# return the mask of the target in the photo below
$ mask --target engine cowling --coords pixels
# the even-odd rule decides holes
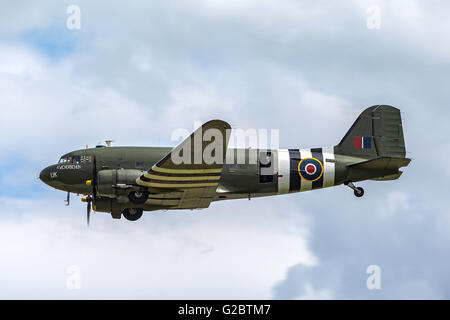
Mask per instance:
[[[136,184],[136,179],[142,175],[144,171],[132,169],[110,169],[106,170],[99,170],[97,178],[97,192],[98,196],[104,197],[115,198],[119,195],[127,194]]]

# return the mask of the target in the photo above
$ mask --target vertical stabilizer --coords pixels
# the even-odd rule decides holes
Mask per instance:
[[[364,158],[391,157],[404,158],[406,153],[400,110],[394,107],[386,105],[377,105],[368,108],[361,113],[339,144],[335,148],[335,153],[340,154]]]

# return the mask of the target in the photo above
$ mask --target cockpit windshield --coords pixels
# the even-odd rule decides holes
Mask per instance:
[[[73,155],[73,154],[69,156],[62,156],[58,163],[61,164],[74,164],[91,163],[92,161],[92,157],[87,155]]]
[[[87,156],[74,155],[72,156],[64,156],[60,158],[59,163],[60,164],[77,164],[91,162],[91,157]]]
[[[62,164],[71,163],[71,157],[63,157],[59,160],[59,164]]]

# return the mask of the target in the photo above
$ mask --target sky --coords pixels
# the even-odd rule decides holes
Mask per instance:
[[[448,130],[449,110],[450,40],[449,2],[436,0],[344,1],[337,5],[330,1],[206,0],[149,2],[136,0],[126,2],[96,1],[19,1],[1,3],[0,18],[0,215],[0,299],[450,299],[450,210],[447,201],[450,176]],[[386,182],[367,181],[357,184],[365,188],[365,197],[357,199],[347,186],[267,198],[216,202],[202,211],[148,212],[137,222],[111,219],[105,212],[92,215],[90,229],[86,229],[85,205],[74,195],[69,207],[64,206],[65,194],[48,187],[37,179],[41,169],[56,162],[62,154],[110,139],[117,145],[175,146],[170,134],[179,127],[192,131],[195,122],[218,118],[229,122],[234,129],[279,129],[280,148],[303,148],[336,145],[362,110],[375,104],[389,104],[401,109],[408,158],[413,160],[399,180]],[[380,271],[380,288],[369,290],[367,267],[376,265]],[[72,17],[71,4],[80,9],[80,28],[70,29],[66,21]],[[374,29],[374,9],[379,15]],[[75,276],[77,287],[70,286]]]

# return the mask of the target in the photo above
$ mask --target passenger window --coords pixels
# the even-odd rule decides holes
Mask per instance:
[[[144,162],[136,162],[135,168],[136,167],[138,169],[144,169]]]
[[[259,162],[259,171],[260,183],[269,183],[273,182],[273,176],[274,172],[272,164],[272,161],[273,157],[271,151],[266,151],[268,152],[262,152],[260,153]]]

